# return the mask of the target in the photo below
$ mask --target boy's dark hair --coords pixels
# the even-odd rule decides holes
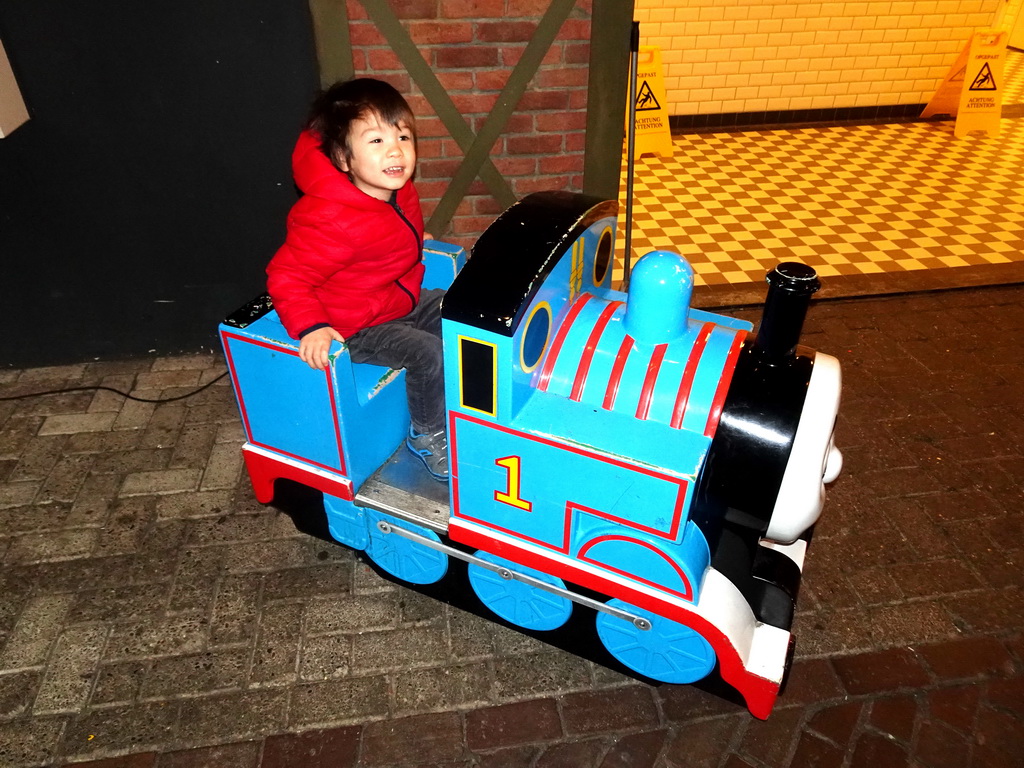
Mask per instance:
[[[351,123],[369,113],[376,113],[385,124],[397,126],[404,121],[414,131],[414,117],[411,109],[403,96],[391,85],[383,81],[370,78],[358,78],[336,83],[321,93],[312,105],[306,127],[322,136],[321,149],[337,167],[339,154],[347,164],[351,162],[352,152],[348,139]]]

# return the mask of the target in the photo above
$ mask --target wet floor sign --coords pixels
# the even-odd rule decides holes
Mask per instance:
[[[635,147],[638,156],[651,153],[666,157],[673,156],[673,147],[667,109],[660,48],[655,46],[640,46],[638,54],[636,85]]]
[[[1007,34],[1005,30],[986,30],[974,33],[920,117],[948,114],[956,118],[954,133],[956,137],[962,137],[973,131],[983,131],[989,136],[995,136],[999,134],[1001,111],[1001,93]]]

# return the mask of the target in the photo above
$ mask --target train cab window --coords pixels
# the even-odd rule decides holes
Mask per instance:
[[[524,372],[531,372],[537,367],[546,349],[549,340],[552,320],[551,307],[547,302],[540,302],[535,306],[526,322],[520,346],[520,363]]]
[[[612,263],[613,243],[612,229],[608,228],[602,232],[598,246],[595,255],[593,281],[594,285],[598,286],[602,284]]]
[[[496,415],[496,349],[495,345],[470,338],[459,336],[459,345],[460,398],[462,407],[484,413],[492,416]]]

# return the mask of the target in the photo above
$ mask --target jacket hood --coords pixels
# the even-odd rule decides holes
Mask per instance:
[[[301,191],[306,194],[325,199],[343,201],[347,204],[360,208],[370,207],[381,202],[360,191],[345,174],[337,169],[321,149],[321,139],[316,133],[306,130],[301,133],[292,154],[292,163],[294,180]]]

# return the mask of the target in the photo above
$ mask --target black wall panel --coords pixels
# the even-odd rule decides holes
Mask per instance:
[[[208,350],[216,344],[215,327],[221,318],[264,288],[264,266],[283,239],[286,212],[297,197],[290,174],[290,150],[318,83],[307,0],[5,0],[0,5],[0,34],[33,119],[0,141],[0,305],[0,367],[17,367]]]

